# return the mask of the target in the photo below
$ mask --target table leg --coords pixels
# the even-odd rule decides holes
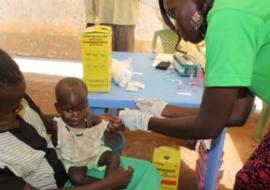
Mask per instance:
[[[207,190],[215,190],[216,188],[216,183],[218,179],[220,164],[222,157],[223,147],[226,133],[227,129],[225,128],[220,135],[220,136],[215,139],[213,139],[211,144],[211,148],[209,152],[209,157],[207,166],[207,170],[206,172],[204,189]]]
[[[118,109],[113,108],[109,108],[108,113],[114,116],[118,116]]]

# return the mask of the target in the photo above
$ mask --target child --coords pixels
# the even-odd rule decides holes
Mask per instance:
[[[93,182],[95,179],[86,175],[87,169],[95,168],[100,169],[99,166],[106,166],[105,177],[114,170],[119,167],[120,159],[119,155],[113,152],[107,147],[104,144],[102,138],[104,133],[108,126],[109,122],[96,117],[90,113],[87,103],[87,86],[79,79],[70,77],[60,80],[56,86],[55,92],[56,100],[55,106],[58,112],[61,116],[61,118],[54,118],[57,124],[57,146],[60,151],[65,168],[69,175],[71,182],[75,185],[81,185]]]
[[[20,189],[36,190],[37,189],[78,189],[78,187],[71,188],[66,172],[54,149],[47,140],[47,131],[45,127],[53,132],[50,127],[46,125],[52,122],[45,122],[45,116],[31,98],[25,94],[25,90],[26,86],[24,78],[16,63],[7,53],[0,49],[0,145],[0,182],[1,190]],[[160,189],[161,178],[158,172],[150,162],[133,158],[121,156],[121,166],[111,172],[111,174],[104,177],[104,171],[92,170],[88,171],[90,175],[100,179],[96,182],[79,187],[81,190],[97,189],[101,190],[106,189],[122,189],[126,186],[126,190],[143,189]],[[112,120],[106,116],[114,125],[119,119],[112,118]],[[23,100],[25,106],[20,106]]]

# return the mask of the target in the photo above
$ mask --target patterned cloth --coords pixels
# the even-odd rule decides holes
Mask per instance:
[[[52,147],[51,141],[46,132],[45,127],[38,113],[40,111],[34,109],[35,105],[33,105],[24,98],[22,101],[22,108],[17,117],[20,127],[0,133],[0,183],[1,189],[19,189],[24,186],[25,181],[40,190],[55,189],[64,185],[68,177],[61,163],[58,159],[55,151]]]
[[[266,190],[270,189],[270,130],[265,136],[251,156],[247,161],[241,170],[237,173],[234,188],[236,190]]]
[[[161,178],[160,174],[153,164],[148,161],[131,158],[123,156],[121,156],[120,165],[124,167],[124,168],[128,168],[130,166],[135,169],[134,170],[131,180],[127,187],[121,190],[160,190],[161,188]],[[104,170],[102,171],[98,170],[94,168],[87,171],[87,176],[92,176],[96,178],[101,179],[104,177]],[[73,187],[70,181],[68,181],[65,185],[66,189],[67,188]]]
[[[0,150],[1,154],[0,155],[0,169],[8,168],[17,176],[23,178],[27,182],[33,186],[40,189],[53,189],[57,188],[56,183],[54,177],[54,172],[46,159],[44,159],[45,155],[45,152],[40,150],[36,150],[24,143],[19,139],[9,132],[0,133],[0,143],[1,141]]]
[[[89,165],[89,162],[95,161],[97,156],[100,156],[100,150],[104,143],[102,139],[105,130],[106,130],[108,123],[107,121],[103,121],[97,125],[90,128],[81,129],[68,126],[61,118],[53,118],[57,123],[57,137],[58,141],[57,144],[57,148],[60,150],[63,161],[70,166],[84,166]],[[105,151],[109,149],[101,149]]]
[[[50,136],[47,134],[45,126],[38,112],[31,107],[30,106],[26,99],[23,99],[21,102],[21,104],[22,108],[18,114],[24,121],[32,126],[36,129],[40,136],[46,139],[48,146],[48,148],[53,148],[53,145]]]

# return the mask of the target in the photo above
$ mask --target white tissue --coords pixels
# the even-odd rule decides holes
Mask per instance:
[[[125,88],[130,81],[131,81],[132,75],[131,63],[132,59],[131,58],[121,61],[114,59],[112,59],[112,77],[115,82],[120,86],[124,88]]]
[[[144,88],[144,84],[140,83],[142,82],[135,81],[131,81],[133,73],[142,75],[144,73],[132,72],[132,68],[131,65],[132,59],[130,58],[122,61],[121,61],[114,59],[112,59],[112,77],[115,82],[120,86],[124,88],[128,91],[137,91],[140,89]]]
[[[144,84],[137,81],[133,81],[129,82],[126,88],[127,91],[138,91],[139,89],[143,89],[144,88]]]

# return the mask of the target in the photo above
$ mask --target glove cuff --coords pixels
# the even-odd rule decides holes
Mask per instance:
[[[157,117],[162,117],[162,112],[168,103],[164,101],[160,101],[156,103],[153,105],[152,111],[153,109],[153,114]]]
[[[141,116],[139,117],[137,121],[137,125],[138,129],[142,130],[143,131],[149,131],[148,128],[149,121],[152,116],[153,118],[153,115],[151,114],[140,112]]]

